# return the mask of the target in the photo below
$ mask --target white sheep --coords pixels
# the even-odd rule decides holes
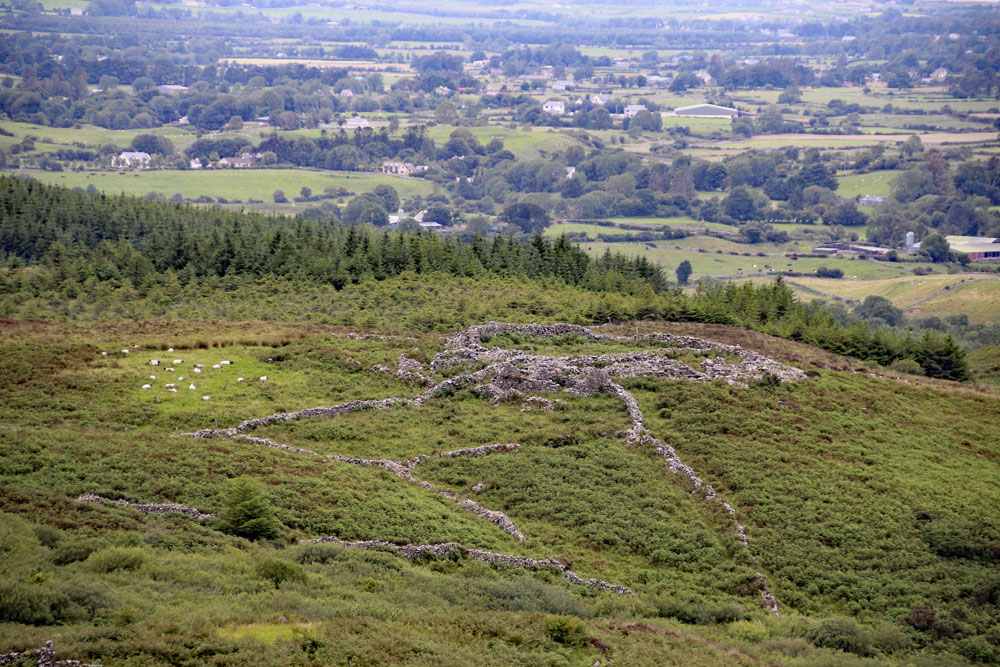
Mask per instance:
[[[259,381],[263,382],[268,380],[268,376],[264,375],[266,376],[260,376]]]
[[[211,399],[211,396],[209,395],[204,395],[203,397],[202,395],[202,400],[207,401]]]
[[[165,386],[165,388],[170,389],[176,388],[176,384],[174,383],[166,383]]]
[[[154,366],[159,366],[161,361],[157,359],[153,359],[149,361],[149,365]]]
[[[227,366],[232,364],[233,362],[230,360],[224,360],[220,362],[219,365],[223,366]]]
[[[143,390],[147,390],[151,388],[152,386],[152,385],[147,383],[147,384],[142,385],[142,388]]]
[[[199,363],[197,363],[193,365],[196,368],[204,368],[204,365]]]
[[[182,359],[174,359],[172,363],[173,363],[174,366],[180,365],[184,362],[183,361]]]
[[[188,388],[190,389],[188,390],[195,390],[196,388],[195,384],[191,383]]]
[[[171,387],[166,390],[173,393],[177,393],[177,391],[178,391],[176,387]]]
[[[129,354],[130,350],[126,348],[127,349],[122,349],[121,352],[123,354]]]
[[[101,354],[101,356],[108,356],[108,352],[106,351],[102,351]]]
[[[243,377],[238,377],[237,380],[238,383],[240,383],[244,382],[245,378]]]
[[[173,352],[175,348],[171,347],[166,351],[171,352]]]
[[[179,376],[177,379],[178,382],[182,382],[184,379],[184,377],[183,376]]]
[[[214,369],[221,369],[221,365],[219,364],[215,364],[211,367]]]
[[[168,372],[174,372],[174,368],[172,367],[167,367],[165,370]]]
[[[151,374],[149,377],[149,379],[154,380],[156,380],[156,376],[155,374]]]
[[[194,368],[193,371],[197,374],[202,372],[202,369],[200,368]]]

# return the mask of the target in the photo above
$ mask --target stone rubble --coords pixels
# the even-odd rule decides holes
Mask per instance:
[[[605,582],[599,579],[584,579],[571,570],[562,559],[552,558],[541,560],[526,557],[503,554],[472,548],[465,548],[454,542],[438,544],[418,545],[398,545],[394,543],[374,540],[356,541],[345,541],[333,536],[312,539],[313,543],[333,543],[353,548],[360,548],[372,550],[388,550],[410,560],[416,560],[428,554],[437,558],[448,558],[455,554],[466,556],[485,563],[503,565],[531,570],[554,569],[570,582],[621,594],[631,595],[635,592],[625,587]]]
[[[419,384],[431,385],[436,383],[434,379],[423,374],[424,366],[419,362],[410,358],[403,354],[397,359],[397,371],[383,365],[377,364],[370,368],[370,372],[384,372],[403,380],[413,382]]]
[[[87,663],[72,659],[55,660],[56,655],[53,643],[50,639],[41,648],[29,651],[0,654],[0,665],[9,665],[29,660],[35,661],[38,667],[101,667],[99,664]]]
[[[76,499],[76,502],[87,503],[116,505],[133,508],[145,514],[160,514],[181,513],[197,519],[207,519],[216,517],[216,514],[208,513],[192,507],[180,504],[132,503],[121,499],[113,500],[94,494],[86,494]]]

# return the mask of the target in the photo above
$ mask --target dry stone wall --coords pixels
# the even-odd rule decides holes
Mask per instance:
[[[207,519],[216,517],[217,515],[204,512],[196,508],[180,504],[158,503],[134,503],[123,500],[113,500],[94,494],[87,494],[76,498],[76,502],[113,505],[133,508],[145,514],[163,514],[178,513],[187,515],[197,519]]]
[[[568,565],[560,559],[552,558],[541,560],[527,557],[503,554],[472,548],[465,548],[456,543],[450,543],[419,545],[399,545],[389,542],[372,540],[362,541],[346,541],[330,536],[311,540],[316,543],[335,543],[348,547],[375,550],[387,550],[410,560],[415,560],[428,555],[438,558],[448,558],[456,554],[469,557],[485,563],[531,570],[551,569],[562,573],[563,577],[574,583],[621,594],[631,595],[635,592],[626,587],[608,583],[598,579],[584,579],[571,570]]]

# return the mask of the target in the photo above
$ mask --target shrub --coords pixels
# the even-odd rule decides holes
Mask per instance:
[[[871,648],[871,639],[867,631],[852,619],[844,617],[833,617],[823,621],[808,632],[808,639],[817,646],[835,649],[861,656],[869,655]]]
[[[55,550],[53,557],[53,562],[57,565],[66,565],[70,563],[85,560],[101,546],[96,540],[85,540],[77,539],[60,544]]]
[[[876,645],[884,652],[890,654],[907,648],[911,642],[910,638],[897,625],[887,622],[882,622],[877,625],[874,632],[874,637]]]
[[[581,622],[574,618],[569,616],[558,616],[556,617],[547,619],[545,623],[545,629],[546,633],[551,640],[564,645],[578,647],[585,645],[586,641],[586,637],[585,628]]]
[[[276,558],[268,558],[258,563],[255,568],[257,576],[270,581],[274,584],[275,588],[279,588],[282,583],[286,581],[306,581],[306,576],[304,571],[299,565],[287,560]]]
[[[0,582],[0,623],[19,623],[29,625],[52,625],[66,620],[71,603],[68,597],[47,587],[17,582]]]
[[[327,543],[305,544],[294,552],[294,560],[300,564],[305,565],[317,563],[323,564],[343,558],[345,553],[345,547],[337,544]]]
[[[253,540],[270,539],[279,536],[278,524],[262,486],[253,479],[244,477],[232,480],[224,498],[218,526],[223,532]]]
[[[145,560],[145,555],[140,548],[124,548],[114,547],[93,553],[88,557],[86,563],[87,567],[98,573],[109,573],[120,570],[137,570]]]
[[[924,371],[921,365],[916,361],[912,359],[900,359],[895,361],[890,365],[890,369],[896,372],[917,375],[924,375]]]

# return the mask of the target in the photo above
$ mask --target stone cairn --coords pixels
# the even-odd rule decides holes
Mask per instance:
[[[397,361],[398,370],[376,365],[373,372],[388,372],[402,379],[432,386],[415,397],[358,401],[247,420],[227,429],[205,429],[181,435],[196,438],[243,438],[247,441],[300,454],[319,455],[315,452],[245,435],[248,431],[280,422],[315,417],[332,417],[362,410],[379,410],[402,405],[418,406],[435,397],[465,387],[495,403],[510,400],[523,400],[526,406],[537,405],[551,410],[552,401],[536,394],[564,392],[583,397],[604,393],[615,395],[622,403],[631,421],[624,437],[629,444],[650,447],[664,459],[667,468],[688,478],[697,492],[735,518],[736,510],[684,463],[674,448],[658,440],[645,428],[643,414],[635,397],[611,378],[658,377],[697,382],[721,381],[742,388],[771,376],[779,382],[807,380],[804,372],[737,345],[729,345],[694,337],[659,333],[633,337],[596,334],[589,328],[570,324],[520,325],[492,322],[463,330],[451,336],[429,366],[432,373],[455,365],[478,366],[477,370],[435,383],[420,363],[403,355]],[[654,349],[621,353],[556,357],[527,353],[519,349],[483,346],[483,338],[507,335],[539,337],[577,336],[586,340],[656,344]],[[406,463],[392,460],[351,458],[332,454],[326,458],[346,463],[381,467],[404,479],[433,490],[429,483],[418,481],[410,470],[429,457],[418,457]],[[452,492],[439,489],[438,493],[457,501],[522,542],[525,538],[504,513],[489,510],[468,499],[461,500]],[[439,454],[429,458],[497,453],[517,446],[491,445]],[[763,603],[774,614],[779,610],[762,572],[757,572]],[[406,548],[430,549],[433,545],[406,547],[377,542],[343,543],[352,546],[379,545],[406,555]],[[673,357],[680,353],[707,357],[696,369]],[[750,544],[745,527],[737,520],[733,532],[747,550]],[[738,360],[731,364],[726,357]]]

